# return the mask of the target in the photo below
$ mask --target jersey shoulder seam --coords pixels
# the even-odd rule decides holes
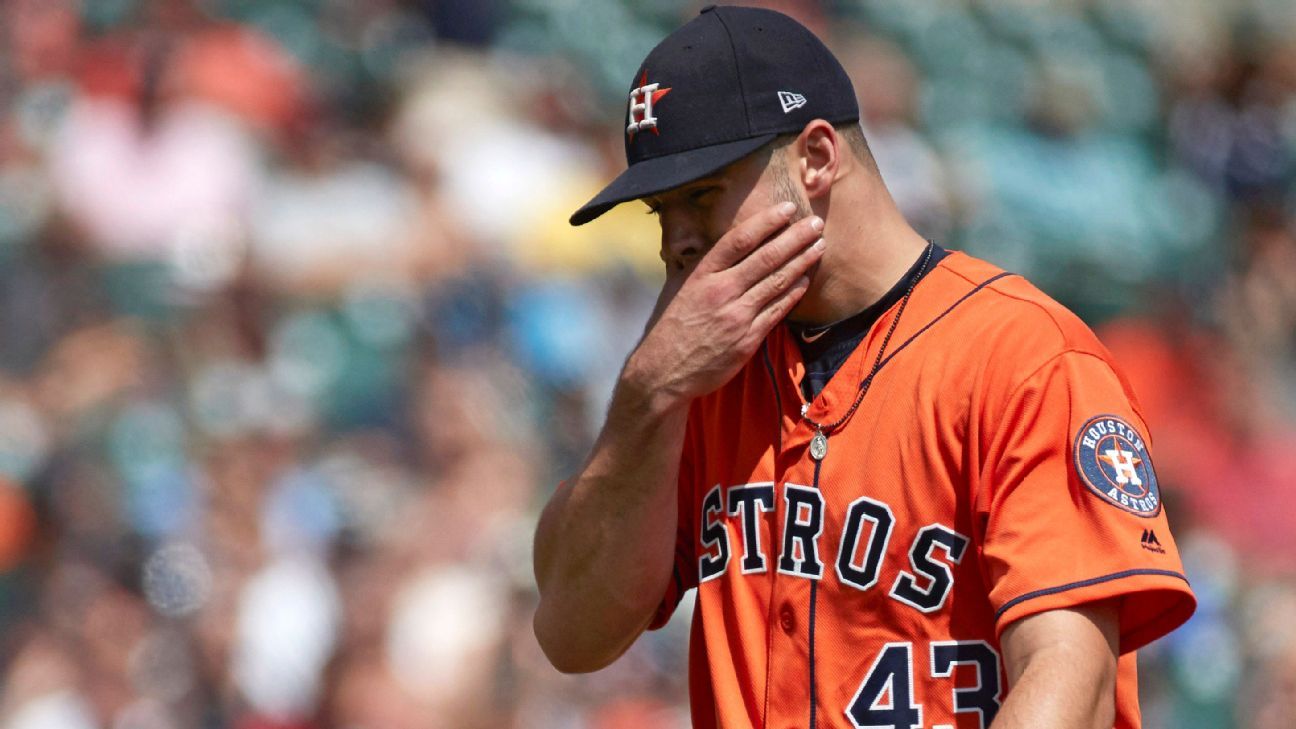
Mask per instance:
[[[1059,350],[1045,359],[1036,367],[1022,377],[1020,381],[1015,384],[1005,397],[1005,402],[1011,402],[1018,392],[1022,388],[1041,371],[1062,357],[1073,354],[1085,356],[1095,359],[1102,363],[1114,375],[1118,374],[1107,359],[1097,353],[1084,349],[1068,347]]]
[[[1053,312],[1040,301],[1001,289],[999,281],[995,281],[985,287],[985,288],[1003,297],[1026,304],[1030,305],[1039,310],[1052,324],[1060,337],[1065,341],[1070,341],[1066,331]],[[953,275],[974,286],[982,284],[963,272],[948,266],[941,267]],[[1007,272],[1010,277],[1018,279],[1032,285],[1029,280],[1020,274]],[[1047,297],[1047,294],[1040,293]]]
[[[1095,359],[1124,386],[1124,379],[1107,358],[1098,353],[1084,349],[1069,347],[1057,352],[1047,358],[1015,384],[1005,397],[1004,402],[1008,403],[1012,402],[1020,390],[1040,372],[1057,360],[1068,355],[1078,355]],[[1148,428],[1148,421],[1140,406],[1128,391],[1125,395],[1129,406],[1139,419],[1144,427]],[[996,441],[1002,431],[997,429],[994,436]]]

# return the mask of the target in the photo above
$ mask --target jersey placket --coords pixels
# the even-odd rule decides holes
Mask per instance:
[[[877,355],[870,349],[876,343],[879,326],[889,326],[889,318],[884,314],[820,393],[808,404],[800,393],[799,379],[806,373],[795,344],[788,336],[780,337],[781,366],[772,369],[784,376],[776,380],[776,396],[782,406],[780,441],[775,463],[775,482],[781,485],[780,497],[776,499],[775,522],[779,547],[776,562],[771,572],[765,727],[813,727],[823,722],[819,705],[815,655],[816,612],[820,581],[827,571],[825,555],[817,548],[811,561],[810,542],[789,538],[788,519],[797,519],[796,509],[805,503],[792,497],[803,489],[818,495],[818,521],[822,531],[827,503],[820,480],[825,460],[834,457],[831,448],[823,461],[811,458],[810,444],[815,432],[801,414],[819,422],[831,422],[841,417],[852,404],[869,358]],[[806,559],[786,562],[789,553]]]

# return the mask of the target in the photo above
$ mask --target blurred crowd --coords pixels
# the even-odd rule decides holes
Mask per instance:
[[[630,74],[658,38],[696,12],[698,3],[657,0],[10,0],[0,3],[0,727],[7,729],[685,727],[687,608],[607,671],[573,678],[550,669],[533,640],[530,542],[538,510],[558,480],[581,465],[621,361],[638,337],[660,282],[656,222],[630,204],[579,230],[566,216],[623,166],[620,132]],[[1190,624],[1141,654],[1143,707],[1148,728],[1296,727],[1296,4],[1286,0],[796,0],[763,3],[794,14],[831,43],[857,84],[867,134],[887,183],[921,233],[1024,274],[1093,324],[1133,381],[1150,425],[1166,503],[1201,607]]]

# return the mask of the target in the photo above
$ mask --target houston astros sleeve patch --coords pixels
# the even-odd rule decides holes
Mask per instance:
[[[1139,432],[1123,418],[1113,415],[1100,415],[1091,418],[1083,424],[1075,436],[1074,455],[1075,468],[1082,483],[1095,495],[1115,507],[1144,518],[1156,517],[1161,511],[1161,502],[1155,472],[1143,438]]]

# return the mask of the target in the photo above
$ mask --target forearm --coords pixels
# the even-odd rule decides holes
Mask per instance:
[[[705,254],[671,268],[645,335],[628,360],[612,399],[607,422],[581,475],[555,493],[540,518],[535,541],[535,567],[540,596],[534,623],[539,644],[557,668],[567,671],[593,671],[610,663],[644,630],[671,579],[677,529],[679,471],[690,402],[723,386],[748,362],[770,330],[790,312],[809,286],[808,271],[821,258],[823,220],[814,216],[792,223],[795,203],[783,202],[752,214],[726,231]]]
[[[1053,611],[1028,618],[1005,631],[1004,646],[1011,687],[991,729],[1020,729],[1046,727],[1053,729],[1112,729],[1115,718],[1116,646],[1118,631],[1115,607],[1107,603],[1083,608]]]
[[[1011,689],[991,729],[1037,729],[1044,726],[1053,729],[1111,729],[1114,721],[1114,674],[1110,677],[1079,669],[1066,655],[1041,656],[1038,664],[1029,668]]]
[[[536,635],[548,658],[563,671],[584,671],[600,669],[619,656],[646,626],[671,576],[676,535],[678,472],[687,416],[687,405],[650,402],[653,395],[622,379],[610,405],[608,420],[582,472],[557,492],[546,507],[536,531],[535,570],[541,598],[535,618]]]

